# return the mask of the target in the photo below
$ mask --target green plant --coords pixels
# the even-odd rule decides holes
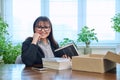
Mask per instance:
[[[59,44],[61,47],[66,45],[70,43],[73,43],[74,41],[68,38],[64,38],[63,41],[62,40]]]
[[[90,47],[89,46],[92,40],[93,41],[94,40],[98,42],[98,39],[95,32],[93,31],[96,29],[89,29],[89,27],[85,26],[84,26],[81,31],[78,35],[78,37],[77,41],[80,42],[84,42],[86,45],[86,47]]]
[[[9,34],[7,30],[8,26],[8,24],[4,21],[2,17],[0,17],[0,56],[3,56],[4,63],[14,63],[16,58],[21,52],[21,45],[19,44],[15,45],[14,46],[10,40]]]
[[[115,15],[112,19],[113,24],[112,28],[117,32],[120,32],[120,13],[116,14]]]

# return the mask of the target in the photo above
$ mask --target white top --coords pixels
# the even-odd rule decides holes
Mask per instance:
[[[45,44],[41,41],[38,42],[38,46],[41,48],[45,55],[45,58],[53,58],[54,56],[53,52],[51,48],[49,40],[48,39],[48,44]]]

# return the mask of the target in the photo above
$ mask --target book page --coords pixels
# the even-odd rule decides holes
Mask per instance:
[[[56,62],[67,62],[71,60],[67,58],[66,58],[42,58],[43,61]]]

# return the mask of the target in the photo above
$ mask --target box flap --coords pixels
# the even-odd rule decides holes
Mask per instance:
[[[112,52],[108,51],[106,55],[105,54],[104,59],[107,59],[117,63],[120,63],[120,55],[117,54]]]

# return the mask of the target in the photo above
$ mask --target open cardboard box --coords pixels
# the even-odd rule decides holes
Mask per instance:
[[[120,63],[120,55],[116,54],[112,52],[108,51],[107,54],[104,55],[100,54],[91,54],[87,55],[77,56],[72,57],[72,70],[78,70],[83,71],[94,72],[103,73],[108,71],[116,67],[116,63]]]

